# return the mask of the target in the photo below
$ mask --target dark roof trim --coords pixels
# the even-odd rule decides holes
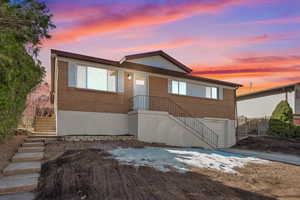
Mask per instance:
[[[241,85],[229,82],[222,81],[213,79],[210,79],[202,77],[190,75],[182,72],[173,71],[171,70],[161,69],[159,68],[146,65],[134,63],[126,61],[121,64],[122,67],[139,71],[143,71],[152,73],[161,74],[174,77],[188,79],[192,80],[205,82],[222,85],[233,87],[241,87]]]
[[[81,60],[87,61],[94,62],[102,64],[104,64],[118,66],[120,65],[118,61],[114,61],[100,58],[88,56],[79,54],[73,53],[57,50],[51,49],[51,54],[54,54],[58,56],[70,58]]]
[[[295,85],[299,84],[300,82],[297,82],[295,83],[283,86],[273,88],[259,91],[250,93],[237,96],[237,100],[240,101],[254,98],[266,96],[280,93],[289,91],[293,91],[295,87]]]
[[[206,82],[221,85],[238,88],[236,87],[241,87],[243,85],[223,81],[196,76],[190,75],[186,73],[163,69],[146,65],[129,62],[126,61],[120,64],[119,62],[115,61],[98,58],[79,54],[71,53],[63,51],[55,50],[51,50],[51,54],[54,54],[58,56],[75,59],[85,61],[103,64],[111,65],[122,68],[153,73],[154,73],[181,78],[189,79],[192,80]]]
[[[161,56],[168,60],[169,61],[183,70],[188,73],[192,72],[192,69],[191,69],[177,60],[166,53],[164,51],[160,50],[159,51],[155,51],[143,53],[129,55],[125,56],[125,59],[128,60],[141,58],[148,57],[157,56]]]

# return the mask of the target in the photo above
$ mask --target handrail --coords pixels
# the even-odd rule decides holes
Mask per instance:
[[[185,126],[191,129],[197,133],[197,137],[200,137],[200,139],[209,145],[214,148],[218,148],[218,135],[211,129],[193,115],[184,109],[174,101],[167,97],[150,96],[144,95],[138,95],[129,99],[130,105],[131,110],[135,111],[138,110],[150,110],[163,111],[167,112],[171,115],[182,122]]]

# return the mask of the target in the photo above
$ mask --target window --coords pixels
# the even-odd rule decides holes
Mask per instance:
[[[214,87],[206,87],[206,98],[217,99],[218,99],[218,88]]]
[[[171,83],[171,93],[175,94],[186,95],[187,93],[187,86],[186,82],[176,81],[172,80]]]
[[[187,82],[174,80],[169,80],[169,83],[168,92],[174,94],[184,95],[194,97],[204,98],[215,99],[223,99],[223,89],[221,88],[216,87],[212,87],[204,85],[191,82]]]
[[[87,70],[87,87],[88,89],[101,90],[108,90],[107,87],[107,70],[103,69],[88,67]]]
[[[170,91],[174,94],[178,94],[179,92],[179,85],[178,81],[172,81],[172,91]]]
[[[203,85],[191,83],[187,83],[187,95],[190,96],[203,98],[207,97],[205,96],[206,92],[206,87]]]
[[[186,82],[179,82],[179,94],[182,95],[186,95],[187,94],[186,91]]]
[[[218,99],[218,89],[216,87],[212,87],[212,94],[211,98],[216,99]]]
[[[135,81],[136,83],[136,85],[143,85],[141,86],[145,85],[145,80],[143,78],[137,77]]]
[[[69,68],[69,86],[80,88],[83,88],[96,90],[111,91],[115,92],[117,88],[117,71],[109,70],[100,68],[90,67],[78,65],[70,65]]]
[[[77,81],[76,86],[79,88],[86,88],[86,67],[80,66],[78,66],[77,69]]]

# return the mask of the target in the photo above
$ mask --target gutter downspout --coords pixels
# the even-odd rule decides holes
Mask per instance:
[[[237,106],[237,102],[236,93],[238,88],[235,88],[234,92],[235,90],[234,97],[234,104],[235,114],[235,118],[236,124],[235,122],[236,126],[235,136],[236,138],[236,144],[238,141],[238,129],[239,125],[238,118]]]

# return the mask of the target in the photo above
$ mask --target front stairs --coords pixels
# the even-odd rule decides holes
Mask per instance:
[[[55,115],[50,116],[42,117],[38,116],[36,117],[34,125],[34,131],[32,134],[32,135],[45,136],[56,136],[56,120]]]

